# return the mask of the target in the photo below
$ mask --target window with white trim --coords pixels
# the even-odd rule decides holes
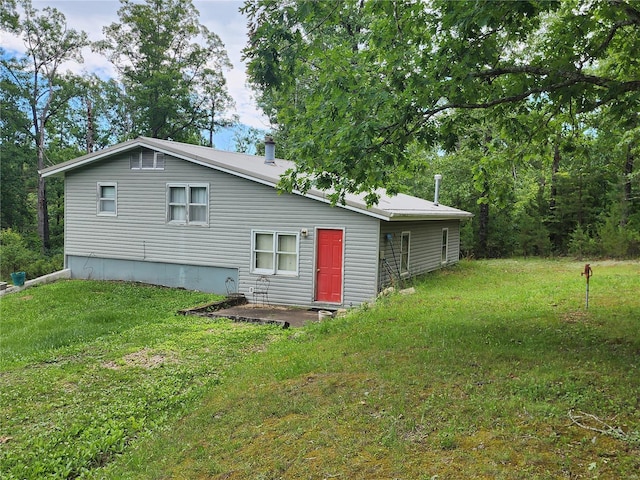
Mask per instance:
[[[165,162],[164,153],[158,152],[148,149],[143,149],[137,152],[132,152],[130,156],[130,170],[164,170],[164,164]]]
[[[167,184],[167,223],[186,225],[208,225],[209,210],[209,201],[208,184]]]
[[[97,185],[97,215],[112,216],[117,216],[117,183],[103,183],[99,182]]]
[[[442,236],[441,257],[441,263],[444,263],[443,264],[448,262],[448,228],[443,228],[442,231]]]
[[[270,231],[252,231],[252,258],[251,271],[254,273],[265,274],[294,275],[298,275],[299,237],[297,233],[280,232]]]
[[[401,262],[400,267],[401,274],[409,274],[409,262],[410,240],[410,232],[402,232],[401,236],[400,255]]]

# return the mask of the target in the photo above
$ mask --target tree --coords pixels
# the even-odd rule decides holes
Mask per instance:
[[[27,199],[27,193],[32,186],[35,190],[37,175],[36,166],[32,159],[36,156],[31,136],[29,132],[30,122],[28,116],[18,108],[21,100],[19,89],[15,84],[3,76],[0,80],[0,143],[2,150],[2,158],[0,162],[0,179],[2,187],[0,191],[0,229],[11,228],[18,231],[24,231],[33,224],[35,220],[29,211]]]
[[[243,153],[259,155],[264,155],[264,141],[266,132],[254,127],[239,126],[235,130],[233,138],[234,142],[235,151]]]
[[[3,21],[2,27],[22,36],[26,47],[25,57],[19,58],[7,58],[2,54],[2,76],[20,87],[25,106],[25,110],[29,112],[30,123],[28,132],[34,141],[37,157],[37,169],[45,168],[45,152],[47,140],[47,127],[50,119],[68,100],[63,89],[63,75],[60,71],[61,65],[68,60],[81,60],[80,50],[88,44],[86,33],[67,28],[64,15],[55,8],[46,7],[40,12],[32,7],[30,0],[21,0],[22,16],[13,24]],[[38,204],[38,233],[42,243],[42,249],[46,252],[49,247],[49,227],[45,178],[39,177],[37,190]]]
[[[86,74],[81,77],[74,77],[72,83],[66,87],[73,97],[60,112],[58,118],[54,119],[56,136],[58,140],[58,147],[77,147],[81,153],[89,153],[109,146],[129,138],[131,133],[131,123],[125,104],[125,95],[117,81],[113,79],[103,80],[95,74]]]
[[[216,80],[207,83],[202,94],[208,98],[209,107],[206,111],[206,127],[203,129],[209,131],[208,140],[205,145],[213,148],[215,146],[214,139],[214,133],[220,127],[229,127],[238,123],[238,119],[237,115],[229,115],[229,113],[235,106],[235,102],[226,89],[226,80],[221,74],[215,76]]]
[[[16,10],[16,0],[0,0],[0,26],[3,29],[7,29],[9,30],[17,28],[19,21],[19,16]]]
[[[267,113],[286,131],[297,168],[284,183],[289,188],[309,188],[311,184],[336,190],[335,201],[346,192],[371,191],[383,185],[394,191],[399,188],[390,181],[389,172],[406,161],[407,147],[414,141],[428,146],[437,143],[443,111],[475,111],[494,117],[551,104],[567,108],[572,103],[577,112],[595,112],[606,105],[637,112],[640,100],[640,72],[635,57],[640,48],[640,11],[633,2],[621,0],[585,3],[574,0],[559,2],[535,1],[447,1],[419,2],[354,0],[335,2],[256,0],[246,2],[243,8],[250,21],[250,39],[245,51],[250,79]]]
[[[97,45],[113,63],[119,72],[126,96],[132,123],[131,136],[144,135],[159,138],[199,143],[202,139],[202,130],[213,130],[219,123],[218,119],[232,106],[222,71],[231,67],[223,44],[218,36],[199,23],[198,12],[189,0],[147,0],[143,3],[126,0],[122,0],[122,5],[118,12],[119,22],[104,28],[106,40]]]

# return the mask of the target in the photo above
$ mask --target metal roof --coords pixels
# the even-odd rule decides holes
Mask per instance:
[[[144,137],[134,139],[44,169],[39,172],[44,177],[63,175],[65,172],[90,165],[117,154],[141,147],[152,149],[184,160],[270,186],[275,188],[282,174],[295,167],[295,162],[280,159],[276,159],[274,164],[265,164],[264,157],[220,150],[202,146]],[[378,190],[379,200],[377,205],[367,207],[363,194],[346,194],[344,205],[337,206],[388,221],[463,219],[473,217],[471,213],[401,193],[392,197],[383,190]],[[310,188],[303,196],[330,204],[328,192]]]

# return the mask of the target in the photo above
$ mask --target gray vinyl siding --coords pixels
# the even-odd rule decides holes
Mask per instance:
[[[132,171],[129,167],[129,154],[122,155],[66,173],[65,216],[66,241],[65,252],[69,258],[97,258],[235,269],[238,273],[237,290],[251,300],[250,288],[254,286],[258,275],[251,273],[251,231],[259,230],[299,233],[303,228],[308,230],[308,237],[299,236],[299,271],[297,276],[270,275],[269,299],[271,303],[314,306],[315,246],[316,227],[344,229],[344,251],[343,306],[358,305],[373,298],[377,291],[377,268],[379,220],[297,195],[280,194],[272,187],[165,155],[165,169],[161,171],[150,170]],[[173,225],[166,222],[166,191],[168,183],[209,184],[209,217],[207,226]],[[117,216],[98,216],[96,209],[97,182],[117,182]],[[123,278],[131,279],[131,273],[123,272]]]
[[[397,222],[381,222],[380,244],[381,248],[380,270],[380,287],[399,282],[397,278],[408,278],[428,272],[442,267],[441,257],[442,253],[442,232],[443,228],[448,228],[448,239],[447,264],[455,263],[459,260],[460,228],[460,222],[456,220],[449,221]],[[400,273],[401,236],[403,232],[410,232],[409,263],[409,273],[404,275]],[[390,241],[385,238],[390,233],[392,237]]]

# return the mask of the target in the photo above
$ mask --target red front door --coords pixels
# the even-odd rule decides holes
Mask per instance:
[[[317,255],[316,300],[321,302],[342,303],[342,282],[343,274],[342,270],[343,254],[343,230],[322,229],[317,230]]]

